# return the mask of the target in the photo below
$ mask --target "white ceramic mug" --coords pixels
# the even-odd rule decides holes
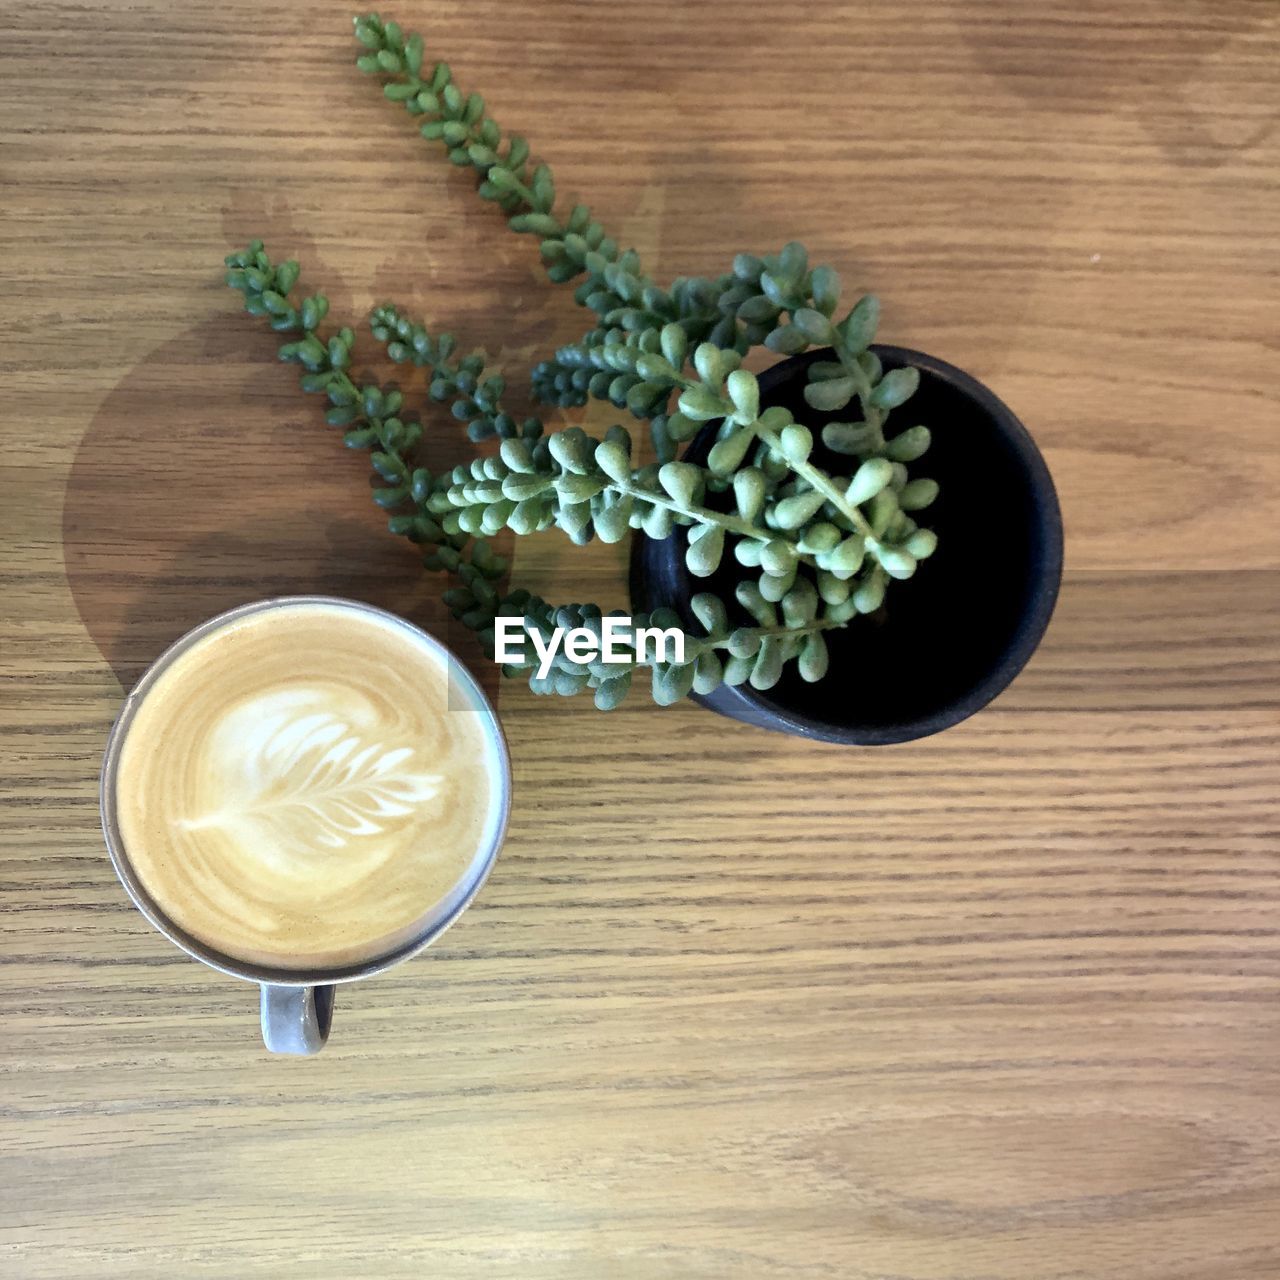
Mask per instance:
[[[373,606],[333,597],[303,596],[267,600],[239,607],[206,621],[175,642],[150,666],[125,700],[108,739],[101,776],[100,801],[104,836],[116,873],[136,906],[155,928],[188,954],[219,971],[261,985],[261,1030],[266,1047],[274,1053],[313,1054],[322,1049],[330,1030],[336,985],[373,976],[409,959],[432,943],[467,907],[486,879],[505,835],[510,810],[511,788],[510,762],[505,739],[493,707],[479,685],[447,647],[412,624]],[[482,715],[500,767],[490,781],[494,788],[496,821],[490,824],[492,839],[472,864],[469,875],[437,903],[424,905],[426,913],[421,931],[395,951],[356,965],[315,971],[282,970],[253,965],[225,955],[183,930],[161,910],[131,865],[117,822],[116,787],[120,754],[135,715],[160,675],[194,643],[247,615],[296,605],[330,605],[360,610],[402,626],[445,659],[450,676],[471,704],[464,712]]]

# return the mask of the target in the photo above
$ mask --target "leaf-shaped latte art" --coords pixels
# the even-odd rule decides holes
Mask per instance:
[[[379,835],[439,792],[443,778],[413,768],[414,749],[407,746],[390,747],[363,739],[360,732],[329,711],[269,716],[245,748],[239,794],[229,796],[217,809],[185,822],[187,829],[247,823],[267,828],[272,839],[296,847],[342,849],[355,838]]]

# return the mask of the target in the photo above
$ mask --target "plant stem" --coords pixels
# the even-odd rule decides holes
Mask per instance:
[[[697,506],[683,504],[665,494],[620,482],[609,480],[608,487],[616,491],[688,517],[696,523],[721,525],[727,531],[762,542],[769,542],[777,539],[790,540],[784,532],[760,528],[743,519]],[[797,552],[798,558],[805,559],[803,555]]]
[[[832,345],[839,362],[854,381],[864,419],[871,427],[878,430],[882,429],[887,413],[871,404],[870,400],[872,389],[869,378],[855,356],[837,339]]]
[[[845,496],[826,473],[806,460],[802,462],[788,461],[788,465],[796,475],[802,478],[815,490],[819,492],[848,519],[856,531],[866,538],[874,538],[873,531],[869,523],[858,508],[847,500]],[[757,419],[747,428],[765,443],[782,454],[781,441],[776,433],[762,426]]]

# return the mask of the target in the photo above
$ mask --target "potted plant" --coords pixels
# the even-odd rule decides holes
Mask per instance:
[[[765,258],[739,253],[726,274],[656,285],[581,204],[559,212],[553,177],[520,136],[505,137],[478,94],[463,95],[446,64],[425,65],[422,39],[370,14],[355,20],[361,70],[384,77],[384,94],[419,119],[422,135],[443,145],[451,162],[477,171],[479,195],[499,206],[514,231],[536,236],[551,280],[577,282],[575,299],[596,316],[596,327],[532,371],[535,394],[546,403],[572,408],[598,396],[647,423],[656,461],[640,464],[630,431],[618,423],[597,441],[577,427],[549,432],[538,417],[517,417],[504,403],[505,384],[478,353],[458,357],[455,341],[385,305],[374,310],[370,326],[392,361],[426,370],[428,398],[449,404],[473,441],[492,443],[469,465],[436,475],[414,462],[423,429],[398,387],[352,380],[352,328],[325,329],[327,299],[299,293],[297,262],[272,263],[260,241],[227,259],[229,284],[243,292],[247,309],[287,336],[279,356],[302,367],[303,389],[324,394],[349,447],[369,450],[391,530],[424,546],[426,564],[456,578],[444,597],[453,614],[492,645],[496,618],[520,616],[529,635],[505,670],[545,694],[591,693],[601,709],[616,708],[646,665],[655,702],[666,705],[690,696],[740,720],[840,742],[904,741],[955,724],[1005,687],[1030,656],[1048,623],[1061,574],[1061,523],[1052,481],[1030,437],[1005,406],[962,371],[920,353],[873,344],[880,305],[868,295],[843,311],[837,274],[794,243]],[[682,662],[628,648],[620,662],[539,657],[556,626],[602,633],[605,617],[593,604],[553,605],[525,591],[502,589],[506,565],[485,539],[506,527],[523,536],[555,527],[578,543],[634,537],[631,577],[636,626],[680,627],[686,643]],[[786,357],[759,377],[742,366],[755,346]]]

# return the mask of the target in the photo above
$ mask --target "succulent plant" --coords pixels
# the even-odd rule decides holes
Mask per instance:
[[[533,164],[524,138],[503,135],[478,93],[463,95],[443,61],[426,68],[422,38],[372,14],[355,18],[359,69],[385,79],[384,94],[419,119],[422,136],[440,142],[452,163],[476,170],[480,197],[498,204],[513,231],[537,236],[549,279],[576,283],[575,299],[596,316],[596,326],[533,370],[534,393],[542,402],[569,409],[598,397],[648,423],[656,461],[640,464],[630,431],[616,423],[597,440],[577,426],[549,432],[538,416],[516,416],[504,403],[505,383],[478,352],[458,357],[456,341],[382,304],[369,319],[391,362],[423,369],[428,400],[448,403],[474,443],[493,442],[469,464],[435,476],[413,460],[424,429],[397,386],[352,381],[353,329],[325,329],[328,302],[322,294],[300,296],[297,262],[273,263],[259,240],[227,258],[228,283],[243,292],[246,309],[286,335],[279,357],[302,366],[302,388],[327,396],[327,422],[343,429],[348,447],[369,450],[378,481],[373,500],[390,512],[389,529],[423,546],[426,567],[448,571],[456,581],[443,597],[454,615],[491,645],[495,617],[520,615],[531,633],[559,626],[600,630],[603,613],[593,604],[552,605],[526,591],[500,592],[507,565],[485,539],[507,527],[520,536],[556,528],[578,543],[619,541],[635,529],[658,539],[687,528],[686,566],[695,578],[711,577],[727,559],[739,569],[733,603],[706,592],[690,601],[702,634],[687,634],[683,663],[632,654],[629,663],[579,663],[562,654],[541,678],[532,646],[504,672],[526,678],[535,692],[568,695],[591,689],[598,707],[612,709],[626,695],[637,667],[650,666],[654,699],[664,705],[726,683],[770,689],[792,661],[804,680],[821,680],[829,666],[825,633],[882,608],[890,581],[909,578],[936,547],[936,536],[914,518],[936,498],[937,484],[908,471],[930,446],[929,428],[918,424],[891,434],[886,421],[916,391],[919,373],[910,367],[885,371],[871,348],[880,312],[876,298],[864,295],[839,319],[840,279],[794,241],[768,257],[737,254],[728,273],[714,278],[681,278],[665,290],[645,275],[634,250],[621,251],[584,204],[558,213],[555,184],[547,164]],[[809,364],[803,398],[828,421],[819,434],[825,449],[850,461],[836,475],[815,463],[813,431],[782,406],[762,407],[757,377],[742,365],[744,354],[760,345],[783,356],[828,346],[832,357]],[[719,423],[705,466],[677,459],[677,448],[709,423]],[[635,625],[680,626],[674,613],[660,609]]]

